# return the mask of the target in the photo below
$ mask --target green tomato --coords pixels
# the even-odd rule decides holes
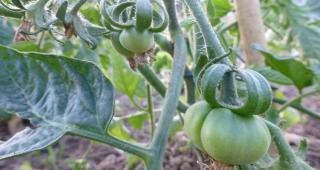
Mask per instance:
[[[121,32],[120,37],[120,42],[122,45],[122,46],[131,51],[135,53],[140,54],[146,52],[152,48],[154,44],[154,34],[148,31],[149,30],[139,31],[135,28],[131,28]]]
[[[206,102],[202,101],[201,101],[199,102],[198,102],[189,107],[184,117],[184,130],[190,139],[196,147],[203,151],[204,151],[204,149],[202,145],[200,134],[203,122],[208,114],[212,109]]]
[[[296,110],[292,108],[289,107],[284,110],[285,111],[280,112],[280,118],[281,118],[285,121],[284,123],[284,127],[287,128],[292,126],[300,122],[301,121],[301,117],[300,113]]]
[[[271,141],[271,136],[264,122],[260,117],[251,115],[249,116],[242,116],[232,112],[228,109],[222,108],[211,109],[205,102],[198,102],[189,108],[185,116],[185,122],[184,129],[191,141],[201,150],[207,153],[216,160],[228,164],[235,165],[248,164],[253,163],[261,159],[268,149]]]
[[[126,49],[126,48],[122,46],[119,40],[120,34],[121,33],[113,33],[111,37],[112,43],[113,46],[116,51],[120,54],[126,57],[127,58],[131,58],[135,56],[136,55],[132,52]]]

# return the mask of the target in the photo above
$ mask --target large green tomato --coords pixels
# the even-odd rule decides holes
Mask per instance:
[[[152,48],[154,44],[154,37],[153,33],[148,31],[148,30],[139,31],[135,28],[134,27],[126,30],[123,30],[120,35],[120,42],[122,45],[122,46],[131,51],[135,53],[140,54],[146,52]]]
[[[198,148],[207,153],[216,160],[228,164],[237,165],[253,163],[261,159],[268,149],[271,141],[271,136],[264,122],[260,117],[251,115],[249,116],[242,116],[234,113],[228,109],[220,108],[212,109],[206,102],[198,102],[188,109],[185,116],[185,123],[184,127],[185,131],[191,140]]]

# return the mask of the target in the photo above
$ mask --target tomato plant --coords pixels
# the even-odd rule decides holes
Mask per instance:
[[[38,0],[33,1],[19,0],[0,0],[0,109],[2,117],[14,114],[30,121],[33,127],[27,127],[0,145],[0,159],[5,159],[35,151],[48,147],[66,135],[71,134],[109,145],[129,153],[134,161],[141,159],[148,170],[161,170],[168,138],[183,128],[191,144],[188,148],[197,153],[197,158],[209,167],[218,162],[226,166],[243,169],[312,169],[303,159],[303,154],[296,152],[285,139],[281,125],[281,119],[288,119],[290,125],[300,121],[288,117],[285,111],[292,107],[316,119],[320,119],[320,114],[302,106],[301,99],[320,92],[318,85],[319,79],[318,47],[319,39],[310,37],[320,37],[317,18],[319,2],[307,0],[305,4],[297,4],[291,0],[270,0],[262,2],[265,22],[268,27],[269,43],[270,51],[257,44],[250,45],[260,57],[264,56],[264,62],[253,66],[243,62],[240,41],[247,38],[243,31],[242,19],[235,19],[234,4],[227,0],[211,0],[207,1],[187,0],[183,2],[172,0],[96,1]],[[150,141],[143,144],[133,137],[125,126],[130,125],[136,130],[143,130],[145,121],[149,121]],[[114,100],[119,93],[126,94],[133,108],[139,111],[128,110],[125,117],[117,115],[118,107],[122,102]],[[299,93],[296,97],[288,101],[280,95],[279,85],[296,87]],[[289,55],[293,55],[303,50],[304,61],[297,57],[277,57],[287,50]],[[163,74],[164,69],[170,70],[169,83],[165,83],[157,74]],[[164,98],[162,102],[154,102],[153,89]],[[150,66],[158,54],[166,54],[165,58],[161,58]],[[277,149],[270,157],[269,145],[274,145]],[[87,161],[80,159],[80,164],[87,168]],[[229,16],[234,19],[231,23],[225,21]],[[281,15],[284,20],[273,20]],[[185,115],[175,116],[176,111]],[[140,104],[142,100],[146,101],[144,106]],[[306,86],[310,91],[305,92]]]

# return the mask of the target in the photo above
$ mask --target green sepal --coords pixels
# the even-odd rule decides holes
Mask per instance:
[[[65,22],[65,17],[67,12],[68,2],[69,1],[64,1],[59,7],[56,14],[56,17],[62,21]]]
[[[21,9],[25,9],[24,5],[19,1],[21,0],[11,0],[12,3],[17,7]]]
[[[123,29],[132,27],[134,25],[131,23],[127,24],[118,22],[116,21],[111,17],[110,8],[108,7],[107,6],[106,0],[101,0],[100,3],[100,11],[102,15],[104,20],[105,20],[105,24],[107,21],[107,24],[111,25],[111,26]],[[123,2],[126,3],[133,3],[131,2]],[[122,2],[121,4],[123,4]]]
[[[166,29],[166,28],[168,25],[169,21],[169,17],[167,12],[163,6],[157,1],[155,1],[158,6],[159,6],[161,11],[159,11],[154,10],[153,17],[153,22],[155,25],[149,29],[149,31],[154,32],[161,32]],[[161,13],[165,16],[163,16],[162,17],[160,12],[163,12]]]
[[[118,5],[116,5],[112,11],[112,16],[111,14],[112,18],[116,21],[119,21],[120,20],[120,16],[127,8],[132,7],[136,4],[133,2],[124,2],[126,3],[121,3]]]
[[[138,31],[142,31],[147,29],[151,26],[152,22],[153,11],[151,2],[149,1],[151,0],[137,0],[136,3],[136,28]]]
[[[201,80],[201,91],[203,96],[208,103],[214,107],[222,107],[227,108],[238,114],[247,115],[259,114],[264,112],[268,110],[271,104],[272,100],[272,91],[270,85],[264,77],[258,73],[252,70],[246,69],[232,70],[229,66],[221,64],[216,64],[209,67],[205,72]],[[231,71],[235,71],[240,76],[242,80],[246,85],[246,93],[247,95],[245,100],[242,104],[238,105],[234,105],[229,103],[226,103],[218,99],[217,94],[217,90],[225,75]]]
[[[96,48],[98,43],[96,38],[90,35],[87,29],[87,25],[85,25],[85,21],[80,18],[79,16],[75,16],[73,19],[73,25],[75,29],[77,35],[88,44],[90,45],[92,49],[94,49]]]

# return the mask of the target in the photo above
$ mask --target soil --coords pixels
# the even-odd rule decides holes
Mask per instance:
[[[121,170],[126,169],[139,170],[143,170],[143,165],[140,161],[132,163],[132,160],[136,160],[137,158],[122,151],[103,144],[94,142],[74,136],[69,135],[62,138],[60,141],[49,148],[22,156],[0,161],[0,170],[71,170],[76,161],[83,169],[102,170]],[[170,139],[167,148],[163,165],[165,170],[198,170],[201,163],[197,161],[196,152],[191,148],[186,136],[183,132],[179,132]],[[320,169],[320,124],[319,120],[315,120],[306,115],[302,114],[304,121],[288,129],[289,135],[293,142],[290,143],[296,146],[301,138],[306,138],[309,144],[306,160],[312,166],[316,169]],[[4,141],[11,137],[15,133],[23,128],[27,123],[16,118],[7,123],[5,122],[0,122],[0,140]],[[131,105],[127,97],[122,95],[117,95],[117,102],[116,115],[121,116],[135,112],[135,110]],[[147,143],[150,137],[147,123],[142,130],[138,131],[128,126],[131,134],[141,142]],[[320,112],[320,97],[310,97],[304,101],[304,105],[313,110]],[[161,106],[161,97],[155,95],[156,106]],[[292,97],[295,92],[284,90],[285,94]],[[144,106],[147,104],[143,101],[139,103]],[[125,167],[129,165],[133,165],[130,167]]]

